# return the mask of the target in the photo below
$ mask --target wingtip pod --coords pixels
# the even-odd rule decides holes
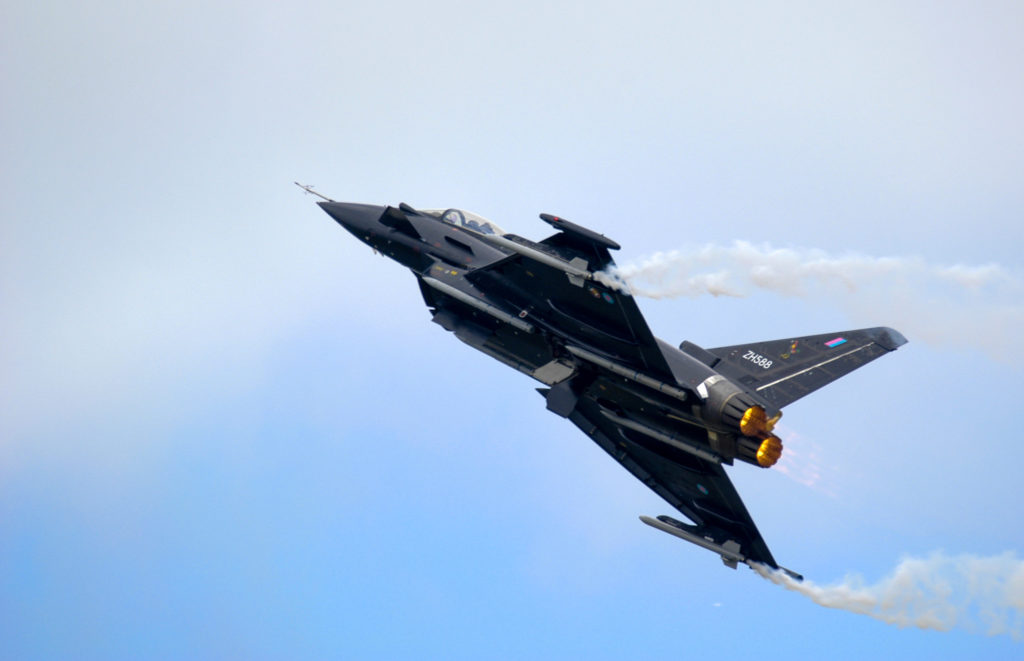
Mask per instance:
[[[748,559],[742,554],[740,545],[732,539],[720,544],[701,534],[696,526],[689,526],[664,515],[654,518],[641,514],[640,519],[643,523],[718,554],[726,566],[735,569],[739,562],[749,563]]]
[[[616,242],[599,233],[571,222],[563,218],[545,213],[541,213],[540,218],[553,227],[567,234],[572,235],[589,242],[608,249],[614,250],[618,250],[622,247]]]
[[[804,582],[804,576],[787,568],[780,566],[772,566],[764,563],[752,561],[747,561],[746,564],[754,571],[763,577],[778,583],[779,579],[772,578],[783,574],[790,579],[797,582]]]

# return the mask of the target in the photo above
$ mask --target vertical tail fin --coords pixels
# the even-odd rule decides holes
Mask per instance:
[[[904,345],[908,341],[896,330],[884,326],[768,341],[763,341],[706,350],[721,360],[713,366],[716,370],[750,389],[780,408],[828,384],[879,357]]]

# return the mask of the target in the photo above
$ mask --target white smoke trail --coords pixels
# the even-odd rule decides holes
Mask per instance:
[[[880,282],[899,285],[911,282],[945,282],[960,288],[976,291],[989,286],[1011,285],[1020,291],[1021,281],[998,265],[967,266],[963,265],[939,266],[929,264],[919,258],[895,257],[873,257],[853,254],[837,257],[815,249],[802,250],[774,248],[768,245],[756,246],[746,241],[736,241],[732,246],[726,247],[709,244],[699,248],[656,253],[639,262],[614,267],[599,275],[599,279],[610,286],[621,286],[622,281],[627,283],[634,294],[654,298],[694,297],[707,293],[713,295],[744,296],[751,287],[791,296],[805,296],[817,293],[851,292]]]
[[[978,347],[1000,358],[1019,361],[1006,350],[1014,345],[1016,330],[1024,325],[1024,281],[1016,274],[996,264],[940,266],[912,257],[833,256],[819,250],[781,249],[739,241],[730,246],[707,245],[691,249],[657,253],[635,263],[624,264],[596,275],[602,283],[641,296],[653,298],[696,297],[703,295],[744,297],[759,289],[785,296],[818,299],[840,307],[859,322],[892,324],[913,340]]]
[[[1011,553],[986,558],[967,555],[949,556],[937,551],[926,558],[904,558],[892,573],[873,585],[866,585],[859,576],[848,576],[839,583],[821,586],[809,581],[798,581],[783,573],[759,564],[751,565],[762,577],[809,598],[819,605],[865,615],[901,627],[913,627],[944,631],[956,628],[993,635],[1007,634],[1020,641],[1024,635],[1024,562]]]

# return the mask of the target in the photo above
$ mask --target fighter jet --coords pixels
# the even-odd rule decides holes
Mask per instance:
[[[460,209],[433,210],[337,202],[299,184],[324,199],[317,204],[358,239],[412,271],[433,321],[471,347],[539,381],[547,409],[573,423],[618,462],[684,516],[685,522],[669,516],[641,517],[642,522],[718,554],[728,567],[758,563],[799,576],[778,565],[722,466],[739,461],[764,469],[775,465],[784,446],[773,430],[785,406],[907,342],[899,332],[882,326],[705,349],[686,340],[677,347],[653,336],[626,284],[608,274],[618,242],[552,214],[539,215],[556,233],[538,242],[508,233],[479,215]]]

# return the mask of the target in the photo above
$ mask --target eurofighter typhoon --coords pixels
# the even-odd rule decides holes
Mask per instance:
[[[627,287],[602,273],[614,264],[609,251],[621,248],[614,240],[554,215],[539,215],[556,233],[538,243],[504,231],[492,222],[462,209],[419,210],[402,203],[397,207],[337,202],[299,184],[324,200],[317,203],[330,216],[360,240],[412,271],[434,322],[470,346],[540,382],[547,409],[573,423],[618,462],[689,520],[685,523],[669,516],[641,517],[642,522],[718,554],[727,566],[760,563],[801,578],[778,565],[722,466],[737,461],[768,469],[780,459],[784,445],[773,432],[783,407],[906,343],[905,337],[891,328],[877,327],[705,349],[686,340],[677,347],[653,336]]]

